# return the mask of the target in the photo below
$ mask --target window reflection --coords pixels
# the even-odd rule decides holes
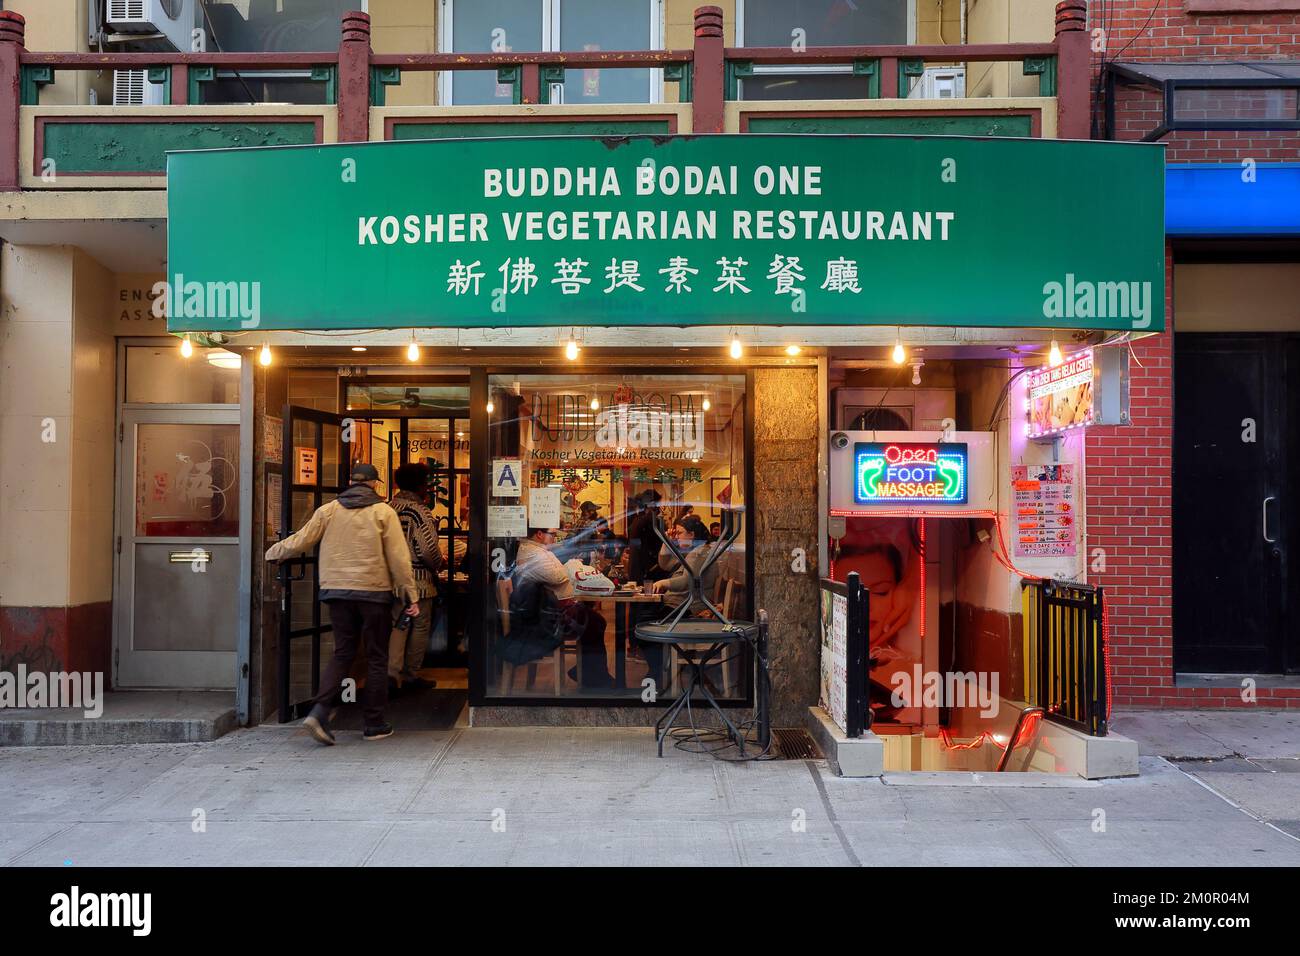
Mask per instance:
[[[653,519],[659,514],[678,548],[699,566],[715,545],[724,508],[745,505],[744,376],[610,376],[491,376],[488,384],[492,401],[487,540],[495,622],[488,644],[487,688],[490,696],[624,698],[641,702],[645,679],[653,680],[658,698],[672,698],[679,686],[678,662],[660,645],[642,645],[634,636],[636,624],[660,619],[683,602],[689,578],[655,533]],[[730,617],[745,620],[749,613],[743,536],[713,566],[704,578],[705,595]],[[709,675],[718,697],[741,698],[747,693],[747,667],[738,654]]]

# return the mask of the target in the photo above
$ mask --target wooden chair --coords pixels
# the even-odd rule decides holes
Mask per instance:
[[[577,640],[563,642],[556,647],[552,655],[553,673],[553,687],[555,696],[561,696],[563,688],[564,670],[564,651],[571,649],[575,651],[577,661],[576,665],[579,684],[582,678],[582,657]],[[496,582],[497,604],[502,636],[507,637],[510,631],[510,598],[513,591],[513,581],[508,578],[502,578]],[[499,693],[504,697],[512,690],[518,665],[503,658],[502,663],[502,675]],[[537,661],[526,664],[527,673],[525,690],[531,690],[534,686],[537,673]]]

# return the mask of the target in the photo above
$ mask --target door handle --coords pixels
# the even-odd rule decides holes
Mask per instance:
[[[1262,506],[1262,533],[1264,541],[1268,543],[1277,543],[1275,538],[1269,536],[1268,529],[1268,507],[1269,503],[1276,500],[1276,496],[1268,496],[1263,499]]]
[[[173,551],[169,552],[169,563],[191,564],[196,562],[201,563],[209,563],[212,559],[212,552],[197,547],[187,551]]]

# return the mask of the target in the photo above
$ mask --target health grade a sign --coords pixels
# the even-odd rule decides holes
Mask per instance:
[[[440,140],[169,153],[168,159],[168,328],[173,331],[525,326],[747,324],[793,325],[864,324],[1160,330],[1163,326],[1163,152],[1153,145],[996,138],[792,135],[716,135],[687,137],[542,137]]]

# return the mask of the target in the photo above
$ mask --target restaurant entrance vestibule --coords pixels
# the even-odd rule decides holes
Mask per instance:
[[[281,495],[278,508],[268,504],[268,515],[279,514],[272,540],[301,527],[314,511],[346,490],[350,468],[359,461],[374,465],[383,483],[378,490],[386,500],[396,493],[395,476],[400,466],[419,462],[427,467],[427,485],[422,495],[434,519],[444,566],[435,577],[432,620],[420,676],[444,690],[464,690],[467,685],[470,585],[467,565],[470,503],[470,449],[469,384],[465,378],[340,377],[339,413],[290,404],[283,407],[283,459],[276,470],[268,465],[268,496]],[[318,689],[323,662],[332,651],[331,629],[326,611],[319,602],[319,572],[314,554],[283,563],[278,570],[282,590],[278,677],[279,719],[286,722],[306,713]]]

